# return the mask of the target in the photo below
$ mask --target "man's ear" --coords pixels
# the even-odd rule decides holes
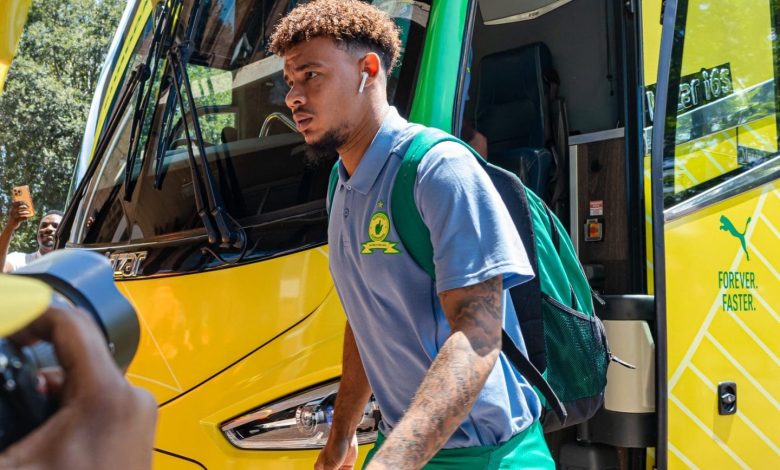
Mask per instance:
[[[366,86],[371,86],[375,80],[379,77],[381,69],[381,61],[378,55],[373,52],[368,52],[359,62],[359,73],[361,77],[360,85],[358,90],[358,94],[362,94]]]
[[[368,52],[361,60],[359,65],[360,67],[360,73],[364,72],[368,73],[369,79],[375,79],[379,73],[381,68],[381,60],[378,55],[374,52]]]

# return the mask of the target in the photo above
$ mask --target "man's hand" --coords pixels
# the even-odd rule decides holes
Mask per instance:
[[[32,217],[32,212],[26,204],[20,201],[17,201],[12,204],[6,225],[0,233],[0,271],[5,272],[9,272],[14,268],[11,264],[6,262],[7,254],[11,239],[16,230],[21,226],[22,222]]]
[[[317,470],[349,470],[353,469],[358,453],[358,445],[357,436],[354,434],[351,440],[329,439],[327,444],[320,453],[314,467]]]
[[[352,330],[348,322],[345,327],[344,343],[342,363],[342,376],[336,400],[332,425],[328,441],[321,452],[315,465],[315,470],[347,470],[353,468],[358,454],[358,447],[356,429],[362,418],[362,413],[371,394],[371,389],[368,383]]]
[[[20,344],[29,344],[41,339],[53,343],[64,373],[61,396],[61,407],[44,424],[0,454],[0,469],[89,468],[112,468],[118,465],[124,469],[140,470],[150,469],[156,417],[156,403],[149,393],[129,385],[110,356],[102,334],[87,313],[73,309],[52,308],[11,339]]]
[[[498,276],[478,284],[440,293],[442,307],[451,327],[451,334],[442,347],[425,376],[408,410],[369,464],[368,469],[418,469],[423,467],[447,441],[471,410],[490,373],[493,369],[501,349],[502,313],[502,277]]]
[[[15,231],[19,228],[24,221],[32,217],[32,212],[28,206],[25,203],[18,201],[12,203],[6,228]]]

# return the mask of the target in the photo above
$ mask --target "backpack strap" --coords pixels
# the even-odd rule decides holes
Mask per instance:
[[[557,396],[550,385],[544,377],[527,357],[518,349],[513,340],[503,328],[502,330],[502,351],[509,360],[526,380],[541,393],[562,424],[566,422],[568,414],[563,404]]]
[[[435,268],[433,260],[433,249],[430,237],[430,232],[424,222],[414,199],[414,188],[419,164],[430,149],[440,143],[450,141],[459,143],[469,150],[478,160],[484,168],[488,165],[487,161],[468,145],[457,138],[436,129],[426,128],[419,132],[413,139],[404,156],[395,179],[391,197],[392,220],[401,242],[414,260],[435,281]],[[522,354],[510,336],[502,328],[502,351],[528,382],[540,392],[562,423],[566,422],[567,413],[563,405],[543,376],[528,358]]]
[[[395,179],[391,197],[391,208],[393,224],[403,244],[413,259],[435,281],[435,267],[433,261],[433,249],[430,237],[430,232],[424,222],[417,207],[414,196],[414,190],[418,167],[423,158],[431,148],[440,143],[448,141],[457,142],[469,149],[483,163],[484,159],[466,144],[457,138],[437,129],[425,128],[414,137],[403,158]]]
[[[336,188],[339,180],[338,168],[339,164],[339,160],[337,159],[332,168],[330,174],[328,188],[327,212],[329,217],[331,210],[332,206]]]

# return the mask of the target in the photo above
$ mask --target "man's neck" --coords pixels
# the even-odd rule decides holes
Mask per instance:
[[[343,147],[338,149],[338,151],[347,174],[351,176],[356,170],[366,151],[375,137],[389,108],[389,104],[385,103],[372,105],[365,118],[362,119],[349,141]]]

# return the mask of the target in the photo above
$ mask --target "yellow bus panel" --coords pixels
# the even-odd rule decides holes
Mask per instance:
[[[780,348],[776,339],[780,336],[780,263],[777,256],[780,228],[776,215],[780,213],[780,190],[776,181],[674,221],[666,226],[668,375],[670,464],[682,462],[681,468],[777,468],[780,463],[780,369]],[[723,416],[718,413],[717,385],[721,382],[735,382],[737,386],[737,414]]]

